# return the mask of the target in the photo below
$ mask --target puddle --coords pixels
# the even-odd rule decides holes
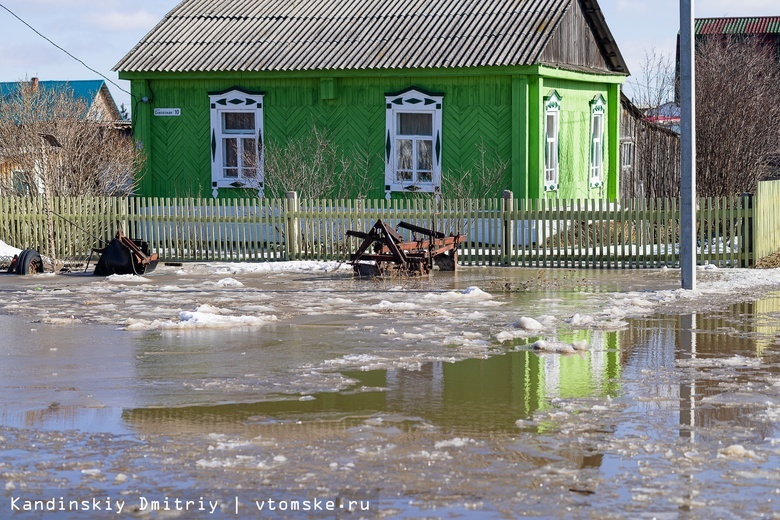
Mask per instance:
[[[711,298],[699,314],[652,314],[659,309],[684,309],[684,302],[645,292],[652,286],[676,286],[677,280],[667,272],[601,272],[591,275],[562,270],[555,281],[535,269],[506,278],[507,270],[479,270],[426,283],[363,285],[336,275],[278,274],[259,277],[232,272],[192,279],[173,273],[124,289],[103,281],[54,280],[29,293],[22,281],[4,288],[9,316],[0,316],[4,339],[0,349],[0,467],[6,498],[63,496],[122,497],[139,517],[147,500],[169,501],[170,511],[151,512],[151,519],[177,513],[193,518],[221,516],[262,517],[258,504],[290,507],[319,500],[369,506],[355,516],[479,518],[514,517],[770,517],[780,510],[780,293],[768,292],[756,301],[716,308]],[[105,312],[129,297],[142,315],[173,321],[185,307],[216,315],[275,315],[276,321],[231,329],[186,327],[121,330],[126,317]],[[539,338],[565,345],[584,343],[588,349],[563,354],[531,348]],[[640,318],[622,315],[611,307],[638,309],[654,298],[663,304]],[[216,510],[175,510],[175,499],[199,501],[217,503]],[[513,324],[522,316],[533,316],[546,325],[539,331],[523,331]],[[89,310],[66,324],[67,311],[86,301]],[[45,301],[47,321],[28,313]],[[60,511],[64,518],[83,518],[84,511]],[[628,293],[608,294],[621,284],[630,286]],[[277,517],[295,517],[291,510],[273,510]],[[333,513],[309,511],[306,516],[333,517]],[[238,283],[215,284],[230,274]]]

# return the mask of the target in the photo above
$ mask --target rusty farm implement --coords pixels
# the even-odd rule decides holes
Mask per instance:
[[[399,222],[397,227],[413,233],[411,240],[404,240],[400,233],[385,222],[380,219],[366,232],[348,230],[346,235],[362,239],[360,246],[350,257],[349,262],[358,276],[369,277],[395,273],[399,274],[420,275],[429,273],[436,267],[443,271],[455,271],[457,264],[457,253],[459,245],[466,239],[465,235],[457,234],[446,235],[433,229],[428,229],[405,222]]]

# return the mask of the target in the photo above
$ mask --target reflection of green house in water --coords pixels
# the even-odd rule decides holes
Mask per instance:
[[[144,408],[124,411],[123,417],[128,422],[142,428],[146,425],[152,429],[177,427],[183,429],[198,428],[198,424],[210,429],[214,423],[244,424],[251,417],[265,418],[256,427],[312,429],[323,432],[342,429],[375,415],[396,417],[400,425],[424,422],[458,433],[514,431],[517,419],[527,419],[537,410],[544,409],[553,397],[571,398],[614,395],[620,371],[620,353],[618,349],[618,333],[586,332],[577,333],[574,339],[587,339],[591,344],[591,349],[581,355],[541,354],[526,349],[483,359],[470,359],[454,362],[436,361],[422,364],[418,370],[394,370],[351,371],[344,374],[360,382],[353,391],[317,393],[312,400],[291,400],[241,404],[158,409]]]
[[[558,397],[567,398],[613,395],[617,390],[614,386],[620,373],[619,355],[618,351],[619,343],[617,333],[604,333],[596,331],[581,331],[568,336],[562,336],[560,340],[572,342],[583,339],[591,346],[589,350],[572,355],[546,355],[544,362],[544,394],[546,398]]]

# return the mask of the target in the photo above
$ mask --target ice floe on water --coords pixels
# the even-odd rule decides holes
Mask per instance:
[[[519,320],[511,325],[512,327],[526,331],[532,332],[536,332],[541,331],[544,327],[541,322],[533,318],[527,317],[521,317]]]
[[[237,280],[233,278],[224,278],[214,283],[218,287],[243,287],[244,284]]]
[[[679,367],[697,367],[701,368],[710,367],[716,368],[725,367],[760,367],[762,362],[760,358],[749,358],[744,356],[737,355],[730,357],[702,358],[678,359],[676,362]]]
[[[131,331],[169,329],[229,329],[247,327],[259,327],[278,320],[275,315],[237,315],[227,314],[231,311],[214,307],[210,305],[201,305],[194,311],[180,311],[178,321],[161,319],[151,320],[128,318],[125,323],[125,330]]]
[[[450,448],[462,448],[468,445],[477,442],[473,439],[469,438],[456,437],[451,439],[436,442],[433,446],[437,449]]]
[[[402,302],[394,302],[383,300],[378,303],[371,306],[372,309],[383,311],[407,311],[420,309],[420,306],[416,303],[404,301]]]
[[[450,291],[438,293],[428,293],[422,296],[421,300],[428,303],[440,303],[449,302],[453,303],[472,302],[485,301],[493,299],[493,295],[475,286],[472,286],[462,290]]]

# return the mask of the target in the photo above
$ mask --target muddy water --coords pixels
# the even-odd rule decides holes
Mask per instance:
[[[122,515],[149,518],[373,517],[538,518],[743,518],[780,516],[780,295],[770,292],[759,299],[697,314],[658,314],[612,327],[610,318],[580,329],[563,321],[576,313],[598,316],[611,291],[674,287],[678,281],[667,273],[574,272],[552,275],[532,271],[479,269],[425,282],[367,286],[337,272],[324,275],[164,272],[142,284],[64,277],[11,279],[2,289],[8,315],[0,316],[3,338],[0,348],[0,473],[5,489],[3,509],[21,518],[114,518],[122,501]],[[175,327],[127,331],[129,320],[171,319],[200,306],[277,317],[261,326],[223,329]],[[535,335],[521,333],[502,343],[495,338],[520,316],[555,317],[557,325]],[[571,354],[541,353],[529,347],[538,338],[588,342],[589,349]],[[36,500],[53,511],[23,511]],[[490,298],[459,291],[480,286]],[[223,283],[228,275],[242,284]]]

